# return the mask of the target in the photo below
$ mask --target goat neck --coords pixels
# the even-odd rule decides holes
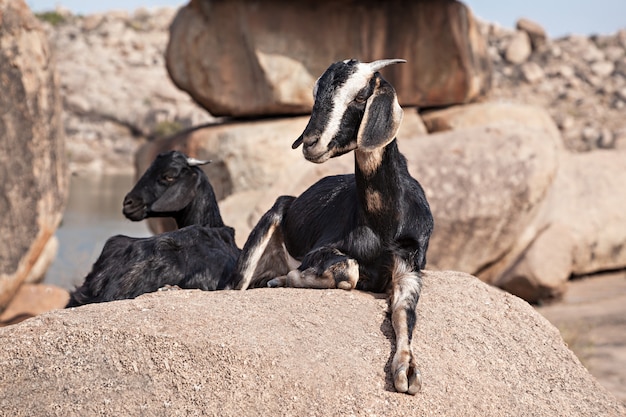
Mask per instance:
[[[183,209],[178,212],[173,213],[172,217],[174,218],[179,228],[185,227],[193,224],[202,225],[208,227],[223,227],[224,225],[215,195],[206,175],[200,168],[195,167],[192,169],[197,170],[199,177],[196,193],[196,197]]]
[[[398,216],[396,212],[401,205],[401,200],[404,190],[404,179],[409,176],[405,158],[399,151],[396,138],[386,146],[371,151],[355,150],[355,173],[356,189],[359,213],[368,224],[380,226],[377,230],[392,230],[392,225],[398,222]]]

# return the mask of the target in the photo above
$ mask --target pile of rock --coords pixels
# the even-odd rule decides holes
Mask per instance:
[[[596,149],[626,148],[626,122],[623,116],[626,106],[626,29],[611,35],[580,36],[572,35],[557,39],[549,39],[541,26],[526,19],[520,19],[515,30],[504,28],[496,24],[483,22],[479,26],[488,43],[488,52],[494,67],[493,88],[490,94],[493,99],[511,101],[537,105],[547,109],[560,128],[565,146],[572,151],[585,151]]]
[[[187,41],[193,41],[193,32],[207,39],[193,44],[209,53],[214,47],[233,52],[234,28],[197,12],[205,7],[204,2],[195,0],[192,7],[182,8],[172,31],[173,41],[165,58],[169,35],[168,27],[177,14],[175,9],[140,9],[133,13],[117,12],[80,17],[59,11],[65,17],[62,23],[46,26],[59,71],[65,110],[64,122],[72,172],[88,169],[103,172],[126,170],[131,166],[129,156],[144,139],[216,120],[211,114],[243,115],[248,116],[305,113],[311,104],[310,88],[316,77],[334,57],[358,56],[367,61],[379,44],[361,44],[357,39],[323,48],[279,42],[285,30],[301,32],[303,39],[318,39],[307,35],[308,26],[294,24],[294,20],[286,17],[280,20],[284,30],[256,25],[257,16],[242,27],[257,44],[250,44],[245,56],[255,58],[254,64],[242,65],[225,61],[229,54],[218,54],[217,58],[196,61],[187,59],[194,51]],[[610,35],[588,37],[578,36],[550,39],[539,25],[522,18],[516,30],[469,19],[465,37],[469,40],[475,61],[469,60],[456,33],[447,26],[424,32],[436,39],[448,39],[449,47],[426,48],[436,43],[421,36],[416,42],[392,41],[394,32],[384,36],[397,49],[392,55],[411,57],[414,73],[391,69],[387,77],[396,85],[404,105],[439,106],[476,100],[488,92],[491,99],[536,105],[547,109],[562,132],[564,145],[575,152],[600,148],[626,147],[626,130],[621,113],[626,103],[626,30]],[[428,22],[437,27],[433,9],[420,14],[418,9],[414,14],[432,16]],[[310,57],[310,50],[327,51],[328,57]],[[461,19],[463,9],[452,8],[454,18],[447,23]],[[175,82],[189,94],[177,89],[165,70],[166,62]],[[220,6],[228,9],[237,8],[246,16],[242,7],[229,2]],[[449,62],[441,61],[440,50],[447,50]],[[419,1],[414,7],[434,7]],[[190,94],[209,111],[204,110],[191,99]],[[444,62],[436,67],[427,67],[434,62]],[[223,94],[226,85],[230,85],[228,94]],[[263,8],[269,13],[272,3]],[[239,83],[226,82],[236,77]],[[419,91],[411,96],[405,91]],[[289,9],[281,11],[288,17]],[[458,2],[448,2],[458,8]],[[220,14],[213,10],[213,18]]]

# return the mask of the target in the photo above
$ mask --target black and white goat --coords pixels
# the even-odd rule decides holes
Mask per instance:
[[[168,285],[188,289],[213,290],[231,288],[231,275],[240,252],[234,240],[234,229],[224,225],[211,184],[199,166],[209,162],[189,158],[177,151],[160,154],[124,199],[123,212],[130,219],[136,221],[149,217],[166,216],[175,218],[180,229],[146,238],[134,238],[118,235],[107,240],[101,254],[86,277],[83,284],[72,292],[67,308],[92,303],[134,298],[144,293],[153,292]]]
[[[294,149],[301,145],[306,159],[317,164],[354,150],[356,174],[325,177],[296,198],[288,196],[279,197],[274,205],[260,220],[251,233],[239,259],[234,279],[239,290],[257,286],[356,289],[375,292],[389,291],[391,318],[396,337],[396,351],[391,365],[396,391],[416,394],[421,388],[421,377],[411,345],[421,287],[421,271],[425,266],[427,249],[433,226],[433,218],[422,187],[408,172],[406,160],[400,152],[395,137],[403,116],[394,89],[377,71],[385,66],[406,61],[402,60],[382,60],[369,63],[347,60],[332,64],[316,82],[313,93],[315,100],[310,120],[303,133],[293,144]]]

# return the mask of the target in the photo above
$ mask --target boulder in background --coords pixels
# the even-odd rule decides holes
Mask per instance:
[[[438,106],[470,102],[482,96],[489,90],[491,81],[491,65],[484,40],[469,9],[463,3],[453,0],[405,2],[396,0],[387,2],[327,1],[304,0],[293,2],[273,0],[260,3],[249,0],[214,2],[206,0],[191,0],[187,6],[181,9],[170,27],[170,38],[166,54],[167,67],[173,82],[214,115],[244,117],[309,113],[313,103],[311,92],[315,81],[331,62],[353,58],[365,61],[387,58],[405,58],[408,63],[386,70],[384,75],[396,88],[401,106]]]
[[[23,0],[0,0],[0,102],[0,214],[0,302],[0,312],[4,309],[31,272],[53,236],[61,219],[68,190],[64,134],[61,116],[61,99],[59,93],[59,83],[46,36],[40,23],[30,11]]]

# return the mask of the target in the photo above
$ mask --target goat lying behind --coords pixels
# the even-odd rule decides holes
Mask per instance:
[[[296,287],[358,289],[377,292],[390,291],[391,318],[396,337],[396,352],[391,364],[395,388],[400,392],[417,393],[421,387],[421,378],[411,344],[416,318],[415,309],[421,292],[421,269],[425,267],[428,243],[433,227],[433,219],[422,186],[409,174],[405,158],[399,151],[395,137],[402,118],[402,110],[398,104],[395,89],[380,76],[378,70],[387,65],[405,61],[385,60],[368,63],[348,60],[332,64],[317,81],[314,88],[314,104],[310,120],[303,133],[294,143],[294,149],[302,144],[305,158],[318,164],[353,150],[355,154],[355,174],[324,177],[298,197],[282,196],[262,217],[251,233],[244,247],[234,274],[238,289],[267,285]]]
[[[109,301],[134,297],[147,292],[153,292],[166,285],[209,290],[232,288],[230,278],[240,251],[235,242],[233,228],[224,226],[212,188],[205,174],[198,166],[207,162],[189,159],[180,152],[173,151],[159,155],[124,200],[124,214],[133,221],[153,216],[170,216],[175,218],[181,229],[146,238],[132,238],[120,235],[110,238],[105,244],[102,252],[81,286],[72,292],[67,308],[89,303]]]

